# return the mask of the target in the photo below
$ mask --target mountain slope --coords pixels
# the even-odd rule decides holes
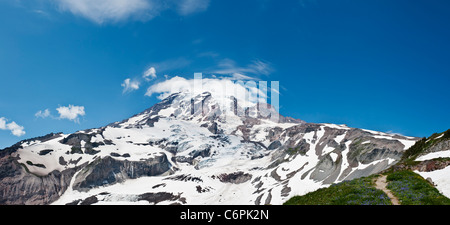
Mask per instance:
[[[401,205],[450,205],[450,175],[450,156],[449,152],[450,138],[450,129],[445,132],[434,134],[428,138],[424,138],[420,140],[414,145],[403,153],[402,159],[388,169],[377,174],[366,177],[355,179],[350,182],[342,182],[331,186],[327,188],[323,188],[303,196],[296,196],[283,203],[289,205],[298,205],[307,204],[311,205],[322,204],[337,204],[341,205],[356,204],[391,204],[385,202],[387,196],[381,193],[374,194],[375,182],[380,177],[387,177],[387,189],[391,191],[399,200]]]
[[[441,133],[436,133],[427,138],[423,138],[406,151],[400,162],[391,168],[392,171],[405,170],[411,170],[433,183],[441,193],[450,198],[450,129]]]
[[[233,97],[222,99],[207,92],[194,96],[185,93],[178,93],[170,96],[147,110],[128,119],[95,129],[90,129],[70,134],[59,133],[22,141],[11,147],[0,151],[0,166],[4,168],[0,174],[0,204],[199,204],[281,204],[292,196],[302,195],[337,182],[358,178],[382,171],[401,159],[403,152],[416,142],[417,138],[347,127],[343,125],[307,123],[303,121],[281,116],[268,104],[243,104]]]

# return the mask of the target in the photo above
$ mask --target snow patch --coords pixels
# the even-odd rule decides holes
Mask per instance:
[[[414,161],[422,161],[434,159],[439,158],[449,158],[450,156],[450,150],[446,150],[442,151],[429,153],[425,155],[419,157]]]
[[[346,133],[344,133],[344,134],[336,136],[335,140],[339,145],[345,137],[346,135]]]
[[[405,150],[406,150],[413,146],[416,142],[415,140],[408,140],[396,139],[399,141],[405,146],[404,149]]]
[[[330,154],[331,159],[332,157],[333,162],[337,162],[336,161],[338,157],[338,154],[333,152],[331,153]]]
[[[415,172],[424,178],[424,179],[431,178],[437,189],[444,195],[449,198],[450,198],[450,166],[449,166],[445,168],[444,169],[427,172],[413,171]]]

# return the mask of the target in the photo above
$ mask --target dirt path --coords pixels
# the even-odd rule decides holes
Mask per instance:
[[[375,181],[375,188],[381,190],[386,193],[391,200],[392,204],[395,205],[400,205],[399,199],[393,195],[393,193],[388,189],[387,188],[387,183],[386,176],[382,175]]]

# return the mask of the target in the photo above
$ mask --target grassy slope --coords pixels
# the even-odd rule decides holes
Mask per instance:
[[[376,175],[361,178],[334,184],[327,188],[323,188],[307,194],[303,196],[297,196],[292,198],[285,203],[285,205],[390,205],[391,203],[389,197],[382,191],[375,188],[373,181],[376,177]]]
[[[387,178],[388,184],[387,188],[391,190],[394,195],[398,197],[402,205],[450,205],[450,199],[443,195],[427,181],[417,174],[408,170],[403,171],[399,171],[388,174]]]
[[[375,188],[374,181],[378,175],[372,175],[372,176],[355,179],[351,181],[346,181],[336,184],[334,184],[327,188],[323,188],[307,194],[303,196],[296,196],[288,200],[284,205],[391,205],[391,201],[384,192]],[[419,175],[411,171],[404,171],[390,172],[386,173],[388,184],[387,188],[391,190],[395,196],[399,198],[402,205],[450,205],[450,199],[439,193],[439,191]]]

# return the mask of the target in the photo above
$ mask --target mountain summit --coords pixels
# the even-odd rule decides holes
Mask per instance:
[[[264,103],[247,104],[232,96],[215,96],[209,92],[191,94],[180,92],[169,96],[145,111],[130,118],[99,128],[80,131],[70,134],[57,133],[22,141],[0,152],[0,204],[258,204],[281,204],[294,195],[302,195],[337,182],[365,176],[382,171],[401,159],[403,152],[416,142],[417,138],[347,127],[343,125],[307,123],[301,120],[281,116],[271,105]]]

